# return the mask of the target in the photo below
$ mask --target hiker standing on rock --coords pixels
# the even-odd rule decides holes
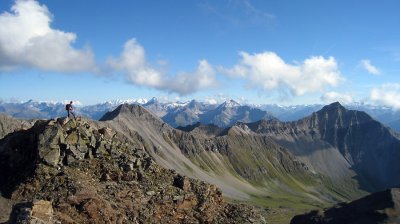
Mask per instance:
[[[71,102],[68,104],[66,104],[66,108],[68,115],[68,119],[70,116],[70,114],[72,114],[75,120],[75,118],[76,118],[74,113],[73,110],[73,105],[72,107],[73,101],[69,101]]]

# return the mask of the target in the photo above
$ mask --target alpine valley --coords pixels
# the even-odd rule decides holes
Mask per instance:
[[[91,106],[77,107],[77,120],[65,118],[64,103],[39,103],[31,101],[23,103],[1,103],[0,110],[10,115],[0,115],[0,188],[2,196],[0,200],[1,222],[22,223],[28,220],[68,223],[297,223],[395,223],[399,221],[400,197],[397,189],[400,185],[400,134],[396,132],[399,114],[386,108],[378,108],[366,105],[342,105],[337,102],[325,106],[321,105],[286,107],[275,105],[241,105],[231,100],[218,105],[192,101],[185,103],[161,103],[155,98],[148,101],[110,102]]]

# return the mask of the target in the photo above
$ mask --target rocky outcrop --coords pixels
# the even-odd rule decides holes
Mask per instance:
[[[84,119],[73,120],[65,119],[38,121],[31,129],[13,133],[0,141],[0,191],[15,205],[10,220],[24,220],[28,223],[47,223],[51,222],[72,223],[263,223],[264,219],[251,206],[227,203],[217,187],[204,182],[186,177],[174,171],[160,167],[146,151],[141,138],[129,139],[101,123],[97,123]]]
[[[324,211],[312,211],[306,214],[296,216],[291,220],[291,224],[361,224],[390,223],[400,223],[400,188],[395,188],[372,194],[347,204],[342,204]]]

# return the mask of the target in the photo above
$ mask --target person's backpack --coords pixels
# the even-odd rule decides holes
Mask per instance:
[[[70,109],[71,104],[70,106],[70,104],[66,104],[65,110],[66,109],[68,112]]]

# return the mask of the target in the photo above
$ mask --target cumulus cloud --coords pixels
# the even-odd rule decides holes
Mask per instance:
[[[185,73],[187,72],[177,74],[175,77],[166,78],[164,83],[163,88],[164,89],[171,92],[175,92],[181,95],[186,95],[204,89],[212,87],[216,85],[215,69],[205,60],[199,60],[197,69],[192,73]]]
[[[130,39],[125,43],[122,54],[117,58],[112,57],[108,59],[107,63],[109,67],[116,71],[122,72],[126,76],[127,81],[135,85],[153,88],[179,94],[180,95],[187,95],[203,89],[209,88],[215,86],[216,82],[216,73],[214,68],[205,60],[199,60],[197,69],[193,72],[182,72],[174,76],[170,76],[156,69],[147,62],[144,48],[134,39]]]
[[[119,58],[109,58],[107,62],[110,67],[114,69],[122,71],[125,74],[128,81],[137,85],[141,85],[158,88],[163,85],[162,80],[162,75],[157,71],[147,64],[145,56],[145,50],[135,39],[131,39],[126,42],[124,46],[123,51]]]
[[[371,74],[375,75],[379,75],[381,74],[377,67],[373,66],[370,60],[366,59],[363,60],[361,60],[360,63],[361,67]]]
[[[341,75],[337,65],[336,60],[332,57],[325,59],[323,56],[311,57],[298,64],[288,64],[274,52],[266,52],[254,54],[250,54],[245,52],[240,52],[241,59],[238,64],[229,69],[221,67],[219,68],[221,72],[233,78],[240,78],[248,81],[248,86],[270,91],[277,90],[283,92],[288,92],[293,96],[299,96],[311,92],[323,91],[327,86],[336,86],[344,79]]]
[[[390,107],[394,109],[395,110],[400,110],[400,83],[392,83],[388,84],[384,84],[378,87],[373,88],[371,91],[370,95],[370,99],[374,104],[379,105]]]
[[[0,15],[0,69],[13,69],[21,67],[26,67],[35,68],[48,71],[65,72],[74,72],[90,70],[94,69],[95,65],[92,52],[88,49],[77,49],[72,46],[76,39],[76,34],[63,31],[51,28],[52,16],[45,5],[40,5],[37,1],[29,0],[17,0],[12,7],[10,12],[5,12]]]
[[[350,94],[340,93],[332,91],[330,92],[325,93],[321,96],[321,100],[328,103],[339,101],[341,103],[348,104],[353,102],[354,101],[352,96]]]

